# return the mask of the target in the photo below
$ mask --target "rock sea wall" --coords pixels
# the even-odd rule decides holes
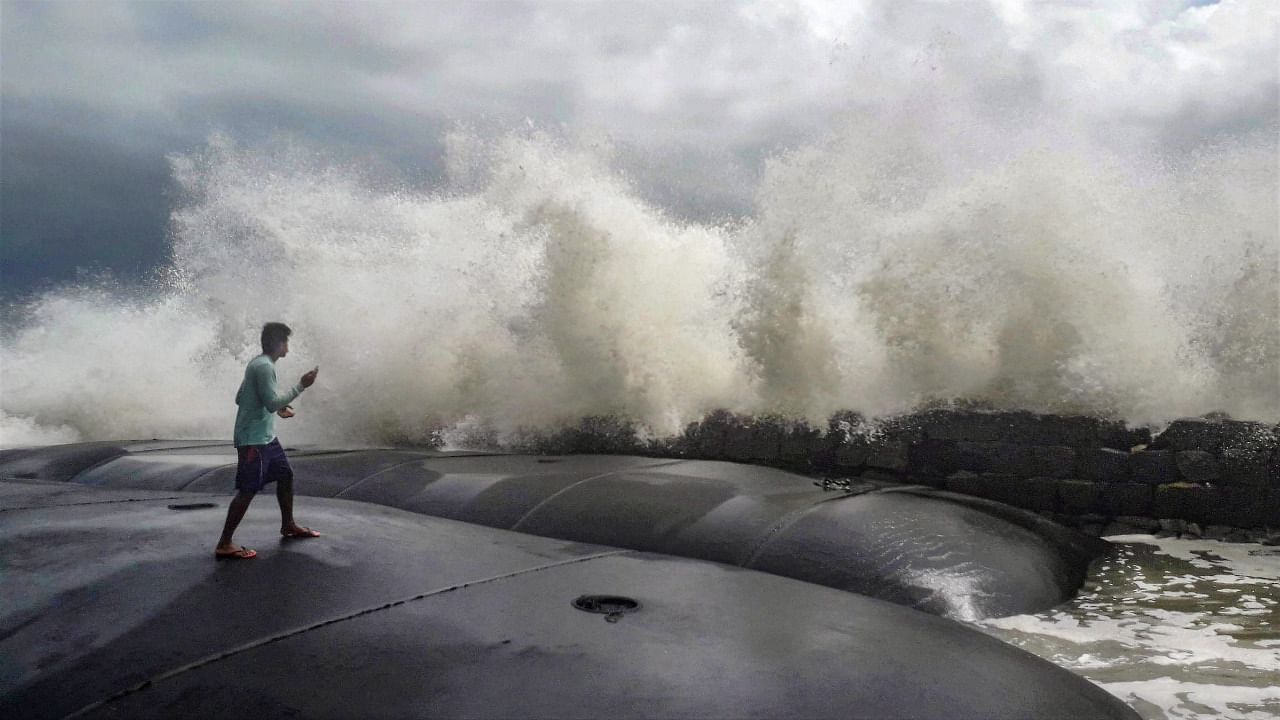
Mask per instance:
[[[995,500],[1037,512],[1088,532],[1108,535],[1135,532],[1199,536],[1236,541],[1263,540],[1280,531],[1280,426],[1213,418],[1179,419],[1158,434],[1100,418],[949,409],[927,411],[886,421],[869,422],[855,413],[838,413],[824,429],[786,420],[712,413],[674,439],[642,440],[628,423],[609,418],[588,418],[574,429],[537,442],[540,452],[631,453],[734,461],[782,467],[813,475],[836,487],[854,478],[915,483]]]

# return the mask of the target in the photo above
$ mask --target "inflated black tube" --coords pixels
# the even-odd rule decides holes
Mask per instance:
[[[257,559],[214,563],[209,535],[192,528],[219,526],[224,507],[174,510],[173,490],[108,489],[11,479],[0,483],[0,567],[5,601],[0,607],[0,717],[257,718],[552,717],[981,718],[1088,718],[1133,720],[1137,716],[1116,698],[1068,671],[957,623],[866,597],[724,565],[505,532],[362,503],[317,498],[306,503],[306,519],[326,534],[304,541],[278,541],[275,513],[250,512],[236,537],[259,550]],[[586,613],[573,605],[583,595],[608,595],[626,612]]]
[[[852,492],[824,492],[808,478],[770,468],[722,462],[613,456],[540,456],[455,454],[408,450],[329,451],[313,448],[291,453],[299,494],[362,500],[426,514],[544,536],[723,562],[878,597],[945,616],[972,619],[1040,611],[1070,598],[1082,582],[1089,562],[1108,546],[1018,509],[921,487],[864,487]],[[45,451],[50,477],[95,486],[179,491],[228,492],[233,485],[234,456],[227,447],[154,443],[97,447],[67,446],[0,454],[0,477],[19,466],[31,477]]]

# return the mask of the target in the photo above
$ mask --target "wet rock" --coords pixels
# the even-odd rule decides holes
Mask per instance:
[[[685,458],[695,456],[693,447],[687,434],[682,434],[677,436],[667,437],[651,437],[644,441],[639,452],[644,455],[656,457]]]
[[[1186,532],[1187,521],[1179,518],[1162,518],[1158,520],[1158,525],[1161,531],[1166,533],[1179,534]]]
[[[632,454],[641,450],[641,442],[637,439],[635,427],[629,421],[610,416],[590,416],[582,419],[577,428],[569,432],[572,448],[569,452],[596,454]]]
[[[1239,527],[1248,527],[1263,523],[1263,511],[1265,506],[1266,492],[1264,488],[1253,486],[1222,486],[1213,487],[1206,500],[1206,508],[1202,517],[1207,522],[1215,524]]]
[[[1070,477],[1075,470],[1075,453],[1073,449],[1065,446],[1032,446],[990,442],[956,442],[956,448],[962,469],[979,472],[1015,475],[1027,477],[1037,476],[1063,478]]]
[[[1152,435],[1150,429],[1145,427],[1131,428],[1120,422],[1103,422],[1099,429],[1099,443],[1104,447],[1127,451],[1138,445],[1149,445],[1152,441]]]
[[[1173,456],[1169,450],[1147,450],[1131,454],[1129,461],[1130,475],[1134,481],[1155,485],[1176,482],[1179,478]]]
[[[1153,506],[1153,515],[1162,518],[1180,518],[1190,522],[1203,520],[1207,514],[1211,493],[1210,489],[1205,486],[1186,483],[1171,483],[1156,487]]]
[[[911,471],[924,474],[935,475],[944,477],[956,471],[961,469],[961,460],[954,440],[925,439],[909,446],[909,463]]]
[[[1042,445],[1063,445],[1075,448],[1093,448],[1104,447],[1127,450],[1134,445],[1150,441],[1150,432],[1145,428],[1128,428],[1123,422],[1103,420],[1095,417],[1077,416],[1039,415],[1028,425],[1029,437],[1019,442]]]
[[[1083,523],[1078,526],[1078,528],[1081,532],[1092,536],[1101,537],[1105,526],[1101,523]]]
[[[1273,488],[1268,491],[1265,499],[1263,507],[1261,524],[1273,529],[1280,530],[1280,492]]]
[[[777,425],[768,421],[748,421],[741,423],[735,423],[727,427],[724,444],[724,457],[738,461],[771,461],[779,459],[782,432]]]
[[[1202,538],[1213,540],[1225,540],[1233,528],[1227,525],[1206,525],[1203,529]]]
[[[1110,448],[1085,448],[1076,450],[1076,474],[1079,478],[1089,480],[1111,482],[1128,479],[1128,470],[1129,452]]]
[[[909,446],[906,442],[895,440],[872,442],[866,458],[866,465],[870,467],[897,472],[906,472],[909,466]]]
[[[1130,535],[1141,534],[1148,534],[1147,530],[1125,523],[1119,522],[1114,520],[1104,525],[1102,532],[1102,536]]]
[[[748,459],[754,461],[773,462],[779,460],[781,443],[783,432],[778,423],[770,421],[757,423],[752,429],[751,436],[752,449]]]
[[[946,480],[945,476],[931,474],[917,473],[912,472],[905,476],[899,476],[895,474],[877,470],[871,470],[870,472],[878,472],[893,475],[898,478],[898,482],[924,485],[945,490]]]
[[[549,433],[531,433],[510,445],[525,451],[540,454],[558,455],[579,453],[600,454],[637,454],[645,451],[645,445],[636,438],[634,427],[627,421],[607,416],[583,417],[576,426]]]
[[[1229,448],[1222,451],[1222,456],[1220,476],[1221,482],[1226,485],[1263,487],[1268,484],[1270,454],[1252,450]]]
[[[1113,518],[1115,522],[1122,523],[1141,530],[1145,532],[1151,532],[1161,529],[1161,522],[1151,517],[1133,516],[1118,516]]]
[[[686,433],[689,438],[693,452],[696,456],[709,459],[716,459],[724,457],[726,437],[732,416],[724,411],[717,411],[707,415],[701,422],[690,426]]]
[[[1249,450],[1266,453],[1275,450],[1280,444],[1280,437],[1276,427],[1256,422],[1236,422],[1228,422],[1228,430],[1225,434],[1222,446],[1224,450],[1229,448],[1234,449]]]
[[[1028,509],[1037,509],[1030,506],[1031,499],[1025,496],[1020,487],[1020,478],[1008,475],[990,474],[985,474],[980,477],[984,487],[984,496],[1006,504]],[[1052,500],[1049,507],[1053,507]]]
[[[1175,451],[1196,449],[1200,450],[1213,451],[1221,448],[1228,429],[1223,421],[1218,421],[1201,418],[1186,418],[1173,421],[1162,433],[1153,438],[1152,448],[1167,449]]]
[[[1020,500],[1017,504],[1021,507],[1039,511],[1054,511],[1058,509],[1058,495],[1056,478],[1036,478],[1021,479],[1015,483]]]
[[[1101,502],[1105,512],[1118,516],[1140,516],[1149,514],[1152,510],[1153,498],[1153,487],[1144,483],[1121,482],[1119,483],[1105,483],[1101,485]]]
[[[946,479],[945,486],[947,490],[964,494],[984,497],[985,486],[980,475],[969,471],[959,471],[949,475]]]
[[[1077,515],[1096,511],[1102,507],[1102,485],[1088,481],[1067,479],[1056,481],[1057,491],[1057,504],[1062,512]]]
[[[1186,534],[1192,537],[1203,537],[1203,532],[1201,526],[1197,523],[1193,522],[1189,522],[1186,529]]]
[[[1277,433],[1273,426],[1255,422],[1234,421],[1227,419],[1187,418],[1174,421],[1167,429],[1153,440],[1153,447],[1174,450],[1201,450],[1213,452],[1228,448],[1262,451],[1269,451],[1277,447]]]
[[[1239,528],[1232,528],[1227,534],[1225,538],[1225,542],[1236,543],[1248,543],[1257,542],[1258,539],[1252,531]]]
[[[794,464],[805,464],[820,451],[823,440],[821,431],[802,423],[786,427],[782,436],[779,453],[782,460]]]
[[[1026,479],[1008,475],[992,474],[979,474],[966,471],[960,471],[950,475],[946,480],[946,489],[957,492],[993,500],[1029,510],[1051,511],[1056,508],[1056,489],[1052,480],[1040,479]]]
[[[864,480],[881,483],[888,483],[901,484],[901,477],[894,473],[879,469],[871,468],[861,472],[860,477]]]
[[[865,418],[859,413],[851,411],[840,411],[832,415],[828,421],[827,436],[841,442],[858,435],[858,430],[865,427],[867,423]]]
[[[752,449],[752,432],[750,427],[735,424],[726,429],[723,457],[731,460],[744,461],[751,459]]]
[[[971,473],[966,473],[957,480],[956,487],[963,486],[973,488],[973,494],[1024,509],[1039,511],[1054,511],[1057,506],[1057,496],[1055,480],[1047,478],[1021,478],[1016,476],[988,473],[975,476]]]
[[[922,424],[922,415],[910,415],[876,420],[870,424],[870,429],[877,438],[911,444],[924,440],[926,436]]]
[[[1019,414],[993,413],[966,411],[947,411],[931,411],[920,416],[918,422],[926,439],[957,441],[992,442],[1007,441],[1012,437],[1017,418],[1024,417],[1029,418],[1031,413]]]
[[[1102,423],[1098,418],[1081,416],[1036,415],[1028,414],[1010,417],[1015,429],[1006,439],[1020,444],[1037,445],[1059,445],[1073,447],[1092,447],[1100,444],[1099,429]]]
[[[1112,447],[1126,450],[1136,444],[1150,441],[1150,432],[1144,429],[1132,429],[1119,422],[1084,416],[1039,415],[1025,411],[1005,412],[990,412],[967,410],[936,410],[918,415],[916,423],[923,431],[924,439],[977,442],[1000,442],[1028,445],[1061,445],[1075,448],[1096,447]]]
[[[1200,450],[1184,450],[1175,452],[1175,465],[1182,478],[1190,482],[1199,483],[1213,482],[1220,478],[1220,464],[1213,454]]]
[[[865,426],[865,419],[857,413],[847,411],[837,413],[830,418],[822,446],[824,459],[828,459],[832,467],[846,470],[856,468],[861,468],[870,449],[865,436],[858,431]]]
[[[870,446],[861,438],[855,437],[838,445],[835,451],[835,463],[838,468],[856,468],[864,466],[870,454]]]

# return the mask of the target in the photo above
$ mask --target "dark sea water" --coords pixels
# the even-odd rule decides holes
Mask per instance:
[[[1280,548],[1199,540],[1158,539],[1146,534],[1108,538],[1118,545],[1116,554],[1096,565],[1081,593],[1072,601],[1047,612],[979,622],[978,628],[1080,674],[1127,701],[1147,720],[1223,718],[1266,720],[1280,717]]]

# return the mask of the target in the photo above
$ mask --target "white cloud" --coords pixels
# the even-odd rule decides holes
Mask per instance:
[[[803,116],[912,86],[939,72],[952,88],[981,88],[1010,73],[1027,73],[1039,82],[1045,104],[1101,121],[1118,117],[1167,119],[1194,103],[1221,117],[1275,95],[1277,5],[1261,0],[1189,8],[1173,2],[1048,4],[1003,0],[991,3],[787,3],[485,4],[73,3],[4,5],[4,93],[80,101],[124,112],[163,112],[193,96],[228,93],[361,104],[369,110],[459,115],[545,112],[544,104],[565,104],[568,119],[594,122],[627,135],[739,142],[779,125],[804,124]]]
[[[985,2],[756,2],[585,3],[5,3],[2,10],[4,99],[86,107],[103,123],[118,123],[120,137],[170,124],[173,137],[199,138],[244,116],[304,137],[337,117],[365,117],[394,129],[369,142],[419,149],[443,125],[459,121],[505,127],[530,119],[543,127],[613,137],[636,178],[684,173],[665,182],[695,196],[684,206],[698,207],[701,183],[711,208],[745,204],[764,156],[838,131],[849,122],[909,122],[946,128],[976,121],[1012,126],[1043,125],[1045,143],[1091,141],[1179,152],[1218,133],[1246,133],[1277,124],[1277,29],[1280,7],[1267,0],[1230,0],[1205,7],[1175,1],[1060,3],[1008,0]],[[703,181],[720,173],[732,178],[731,201]],[[672,152],[692,158],[673,163]]]

